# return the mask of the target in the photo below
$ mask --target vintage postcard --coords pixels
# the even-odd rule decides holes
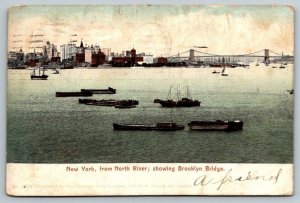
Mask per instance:
[[[6,180],[7,194],[14,196],[74,196],[147,195],[293,195],[294,59],[294,12],[292,7],[281,5],[167,5],[122,5],[49,6],[15,6],[8,10],[7,113],[7,157]]]

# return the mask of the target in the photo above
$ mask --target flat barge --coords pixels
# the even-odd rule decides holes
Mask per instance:
[[[79,103],[82,104],[90,105],[103,106],[107,106],[126,105],[138,105],[139,103],[139,101],[135,100],[123,100],[107,99],[98,100],[90,99],[79,99]]]
[[[83,97],[92,96],[93,94],[92,92],[86,91],[84,92],[56,92],[56,97]]]
[[[151,125],[143,124],[125,124],[113,123],[113,129],[116,130],[122,130],[139,131],[149,131],[153,130],[158,131],[169,131],[184,130],[185,127],[183,125],[179,125],[175,123],[171,122],[168,122],[164,123],[159,123]]]
[[[109,87],[106,89],[81,89],[81,92],[92,92],[94,94],[116,94],[116,89]]]
[[[228,120],[223,121],[221,120],[217,120],[215,121],[191,121],[188,125],[190,128],[190,130],[205,131],[231,131],[242,130],[243,128],[243,121],[239,120],[228,121]]]

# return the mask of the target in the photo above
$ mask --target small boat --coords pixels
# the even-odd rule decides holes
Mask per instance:
[[[224,121],[220,120],[215,120],[217,121],[191,121],[188,125],[190,128],[190,130],[207,131],[231,131],[242,130],[243,126],[243,121],[239,120],[227,121],[229,120]]]
[[[291,93],[289,94],[294,94],[294,89],[290,89],[292,90],[287,90],[287,92]]]
[[[109,87],[106,89],[81,89],[81,92],[86,92],[84,91],[92,92],[94,94],[116,94],[116,89]]]
[[[48,76],[48,75],[45,74],[45,69],[42,67],[38,68],[38,76],[36,73],[36,69],[34,69],[30,76],[32,80],[47,80]],[[41,75],[41,70],[42,68],[42,73]]]
[[[272,66],[272,68],[278,68],[276,66]]]
[[[51,74],[59,74],[59,70],[58,69],[54,69],[56,70]]]
[[[281,69],[284,69],[286,67],[282,65],[278,67]]]
[[[225,67],[224,67],[221,74],[223,76],[228,76],[228,74]]]
[[[257,61],[256,66],[259,66],[259,63]]]
[[[73,97],[84,96],[84,97],[88,96],[92,96],[94,94],[91,92],[85,91],[87,92],[56,92],[56,97]]]
[[[184,130],[185,127],[183,125],[179,125],[173,122],[167,122],[163,123],[158,123],[153,125],[141,124],[127,124],[113,123],[113,129],[116,130],[130,130],[134,131],[136,130],[149,131],[153,130],[160,131],[169,131]]]
[[[219,74],[221,72],[218,72],[215,70],[211,73],[215,74]]]

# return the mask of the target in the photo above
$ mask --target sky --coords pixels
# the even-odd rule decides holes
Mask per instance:
[[[294,12],[292,8],[287,6],[229,6],[177,5],[149,5],[105,6],[87,5],[89,6],[19,6],[10,8],[8,15],[8,51],[16,50],[19,46],[26,52],[34,51],[31,47],[43,45],[48,41],[58,46],[77,40],[78,47],[81,39],[85,45],[99,45],[103,48],[111,48],[112,53],[135,48],[138,53],[144,52],[156,56],[169,56],[184,52],[196,46],[208,46],[203,51],[216,54],[244,54],[265,49],[269,49],[278,53],[284,52],[286,54],[294,55]],[[44,41],[33,43],[31,41]]]

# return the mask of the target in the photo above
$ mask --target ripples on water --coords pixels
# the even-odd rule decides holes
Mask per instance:
[[[293,163],[293,96],[285,90],[293,88],[293,67],[289,66],[285,69],[278,69],[250,67],[250,69],[238,68],[228,70],[229,76],[223,77],[217,74],[212,74],[213,69],[174,68],[170,69],[163,68],[127,69],[85,69],[61,70],[59,75],[54,75],[48,70],[49,77],[48,81],[34,81],[29,78],[30,70],[8,70],[8,121],[7,162],[52,163],[74,163],[87,162],[91,163],[122,162],[214,162],[225,163],[229,162],[246,163]],[[105,88],[109,86],[116,88],[118,93],[114,95],[93,95],[95,99],[111,98],[116,99],[138,99],[140,103],[137,108],[129,109],[116,109],[112,107],[103,107],[78,104],[78,98],[55,98],[55,91],[78,91],[82,88]],[[169,86],[174,84],[188,85],[193,98],[201,101],[201,107],[167,109],[152,101],[157,98],[163,99],[167,97]],[[189,131],[187,123],[192,120],[215,120],[217,119],[240,119],[244,121],[244,130],[235,132],[201,132]],[[155,123],[160,121],[174,121],[186,126],[186,130],[173,132],[147,132],[113,131],[112,122],[135,123]]]

